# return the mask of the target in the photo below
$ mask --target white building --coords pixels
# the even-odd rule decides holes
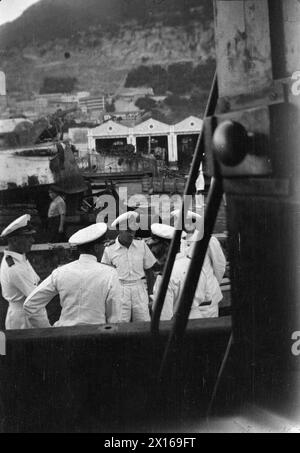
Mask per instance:
[[[127,127],[111,120],[100,125],[88,131],[88,149],[90,153],[95,150],[100,153],[112,146],[128,145],[130,144],[134,146],[135,150],[144,153],[150,153],[151,151],[160,150],[165,154],[165,160],[169,163],[176,163],[181,160],[178,151],[181,147],[181,142],[188,136],[195,144],[202,129],[203,121],[197,117],[191,116],[174,125],[169,125],[158,121],[151,118],[133,127]]]
[[[84,109],[88,111],[95,111],[93,110],[100,111],[104,111],[105,109],[105,100],[104,96],[91,96],[89,97],[83,97],[79,99],[79,106]]]
[[[90,96],[90,92],[84,91],[80,92],[78,92],[74,94],[67,94],[62,96],[61,98],[61,102],[68,103],[79,103],[82,98],[87,98]]]

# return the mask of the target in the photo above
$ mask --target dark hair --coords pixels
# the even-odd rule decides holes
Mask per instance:
[[[95,249],[96,244],[97,245],[104,244],[104,243],[106,239],[106,235],[105,235],[101,237],[101,238],[91,242],[84,244],[80,245],[79,244],[77,248],[79,252],[79,253],[88,254],[93,254]]]

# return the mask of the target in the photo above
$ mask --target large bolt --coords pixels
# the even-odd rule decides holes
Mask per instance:
[[[227,120],[220,124],[216,129],[213,136],[213,150],[217,159],[223,164],[227,166],[235,166],[242,162],[246,155],[249,148],[249,138],[246,129],[240,123]]]

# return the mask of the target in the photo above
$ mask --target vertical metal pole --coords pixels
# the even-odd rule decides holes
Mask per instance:
[[[168,373],[169,366],[173,358],[178,355],[179,348],[181,347],[190,311],[193,301],[195,292],[197,288],[202,267],[207,251],[208,246],[214,226],[223,194],[222,180],[218,175],[212,179],[204,221],[204,236],[202,240],[195,243],[195,245],[191,261],[185,280],[179,301],[177,311],[174,317],[174,321],[164,354],[159,373],[159,379],[163,380]]]
[[[175,234],[172,241],[165,266],[163,276],[156,299],[154,303],[153,312],[151,323],[151,331],[156,335],[159,331],[159,327],[160,317],[164,302],[167,290],[175,259],[180,246],[182,230],[182,226],[185,224],[187,209],[184,208],[184,202],[177,222]],[[195,185],[198,175],[200,165],[203,159],[204,151],[204,132],[203,128],[198,138],[193,159],[189,176],[184,194],[184,200],[187,195],[191,195],[195,193]],[[204,119],[214,114],[217,105],[218,97],[218,93],[217,74],[215,73],[206,109],[204,115]],[[179,227],[180,223],[182,219],[181,227]]]

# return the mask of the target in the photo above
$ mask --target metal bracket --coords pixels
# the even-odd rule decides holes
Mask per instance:
[[[263,106],[264,107],[285,102],[289,100],[289,96],[287,95],[291,82],[291,78],[287,78],[283,79],[279,79],[273,81],[272,85],[262,90],[257,91],[250,93],[227,97],[220,97],[218,103],[217,110],[217,114],[227,113],[259,107]]]

